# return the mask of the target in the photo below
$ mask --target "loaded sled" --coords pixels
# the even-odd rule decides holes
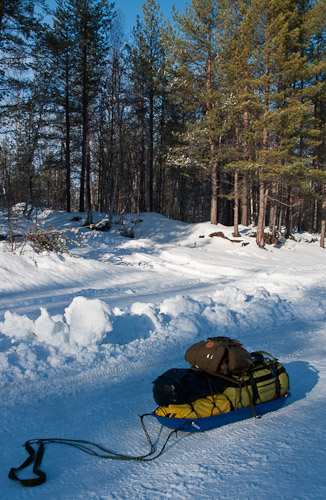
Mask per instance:
[[[10,469],[9,478],[19,482],[24,486],[35,486],[43,484],[46,480],[46,473],[40,469],[45,445],[52,443],[67,445],[94,456],[105,459],[149,462],[156,459],[162,455],[171,437],[179,431],[192,432],[202,432],[254,416],[259,417],[265,413],[276,410],[288,402],[290,396],[289,389],[289,377],[281,363],[268,353],[260,351],[249,354],[239,342],[225,337],[214,337],[193,345],[186,351],[185,358],[192,367],[188,369],[174,368],[167,371],[153,382],[153,397],[158,406],[153,413],[141,415],[141,423],[151,450],[144,455],[136,456],[125,455],[109,450],[98,444],[83,440],[76,440],[61,438],[43,438],[26,441],[24,445],[29,456],[20,467]],[[163,425],[171,429],[159,453],[152,442],[144,423],[144,416],[153,416]],[[17,473],[32,465],[34,477],[22,480]],[[34,446],[38,447],[36,452]]]
[[[245,350],[239,342],[225,337],[216,337],[195,344],[187,350],[185,358],[191,365],[191,369],[170,369],[153,382],[153,396],[158,406],[152,414],[161,424],[172,429],[177,429],[189,432],[201,432],[244,419],[252,417],[259,417],[265,413],[279,409],[288,402],[290,396],[289,387],[289,377],[284,367],[277,359],[263,351],[259,351],[251,353]]]

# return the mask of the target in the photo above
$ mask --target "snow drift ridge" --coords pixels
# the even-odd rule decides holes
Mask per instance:
[[[57,368],[61,368],[61,375],[68,371],[90,370],[96,365],[98,369],[103,366],[114,371],[132,357],[142,360],[148,357],[148,352],[152,351],[151,359],[159,359],[161,346],[177,345],[179,349],[181,363],[183,350],[193,342],[211,335],[226,335],[240,339],[252,330],[256,330],[264,324],[264,329],[273,328],[280,322],[313,317],[323,317],[325,309],[319,304],[292,302],[270,293],[260,286],[250,295],[233,286],[227,286],[222,290],[218,290],[211,296],[206,295],[195,299],[189,296],[180,295],[164,300],[159,304],[136,302],[123,310],[116,307],[112,309],[108,304],[98,299],[90,299],[80,296],[75,297],[62,315],[51,316],[45,308],[41,308],[39,317],[34,321],[25,316],[6,311],[3,322],[0,322],[0,340],[3,344],[7,341],[6,349],[2,348],[0,363],[1,380],[6,383],[28,378],[36,380],[45,378],[58,377]]]

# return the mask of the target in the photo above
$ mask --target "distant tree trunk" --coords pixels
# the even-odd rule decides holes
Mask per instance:
[[[157,209],[158,213],[166,213],[164,204],[166,187],[166,178],[164,156],[165,145],[166,139],[165,122],[166,108],[166,98],[163,94],[161,98],[160,109],[160,132],[159,145],[160,151],[158,157],[158,177],[156,182],[157,200]]]
[[[285,235],[287,239],[291,234],[293,229],[293,217],[292,200],[292,196],[291,187],[289,187],[288,190],[287,202],[286,213],[286,233]]]
[[[86,195],[86,201],[87,217],[86,224],[92,223],[91,204],[90,170],[90,168],[89,120],[89,99],[88,92],[89,94],[88,70],[89,72],[88,63],[88,49],[86,43],[83,48],[83,52],[82,83],[83,87],[82,94],[82,162],[81,175],[80,198],[80,210],[81,212],[85,211],[85,193]],[[86,182],[86,194],[85,191],[85,180]]]
[[[326,185],[324,185],[323,190],[322,210],[321,225],[321,229],[320,246],[321,248],[325,248],[325,241],[326,221]]]
[[[267,195],[268,191],[266,190],[264,181],[261,180],[259,184],[259,211],[258,220],[257,235],[256,240],[257,244],[260,248],[264,248],[264,242],[265,244],[264,237],[265,220],[266,214],[266,203]]]
[[[2,21],[4,13],[4,1],[6,0],[0,0],[0,38],[1,40],[1,35]]]
[[[283,206],[281,206],[279,214],[278,225],[278,231],[280,234],[282,229],[283,219],[284,211]]]
[[[241,224],[247,227],[248,223],[248,173],[249,172],[245,171],[242,178],[242,188],[241,211]],[[244,134],[246,138],[249,130],[249,114],[248,110],[245,110],[244,115]],[[244,145],[244,151],[245,157],[247,160],[249,156],[247,140],[245,140]],[[245,92],[248,93],[248,87],[246,84],[245,88]],[[248,69],[245,72],[246,77],[248,77]]]
[[[257,211],[255,209],[256,204],[255,201],[254,197],[255,197],[253,185],[253,180],[251,175],[250,190],[250,224],[252,225],[256,225],[256,215]]]
[[[214,161],[211,167],[211,207],[210,220],[211,224],[217,225],[218,223],[218,170],[217,163],[215,162]]]
[[[272,201],[271,204],[270,212],[269,225],[269,229],[272,234],[272,239],[275,240],[276,238],[276,234],[277,214],[277,205],[275,201]],[[273,183],[272,190],[272,194],[273,198],[277,199],[278,195],[278,187],[277,183]]]
[[[208,128],[209,130],[210,158],[211,186],[211,205],[210,220],[211,224],[218,225],[218,164],[216,158],[216,144],[211,124]],[[206,114],[210,120],[210,115],[212,108],[211,96],[212,92],[212,66],[211,43],[211,32],[209,32],[209,51],[207,61],[206,89],[207,90],[206,109]]]
[[[233,221],[234,229],[233,236],[238,237],[239,235],[238,227],[239,223],[239,174],[237,169],[235,169],[234,176],[234,208]],[[236,155],[238,161],[240,152],[240,134],[239,123],[236,119],[235,133],[236,151]],[[238,100],[238,95],[239,91],[237,87],[236,92],[237,98]]]
[[[258,221],[257,236],[256,240],[257,244],[260,248],[264,248],[264,234],[266,211],[266,205],[267,191],[265,188],[265,182],[260,178],[259,185],[259,212]],[[269,33],[270,21],[269,16],[267,16],[266,25],[265,59],[265,76],[268,77],[269,73],[270,43]],[[269,99],[270,87],[267,79],[266,81],[264,93],[264,116],[268,115],[269,107]],[[269,141],[268,130],[267,126],[265,126],[263,132],[263,151],[266,152],[268,151],[268,145]]]
[[[321,223],[322,216],[321,218],[322,206],[322,201],[319,199],[324,196],[323,195],[320,183],[318,183],[318,190],[319,200],[318,198],[316,202],[315,221],[315,225],[314,223],[315,230],[317,233],[320,229]]]
[[[140,148],[139,171],[139,211],[143,213],[146,209],[146,189],[145,160],[145,114],[143,104],[142,105],[142,109],[140,119]]]
[[[90,160],[90,152],[89,131],[89,126],[87,126],[86,145],[86,196],[87,218],[87,222],[85,223],[89,224],[93,223],[92,212],[92,207],[91,186],[91,180],[90,167],[91,169]]]
[[[238,224],[239,226],[239,192],[238,185],[239,179],[238,170],[236,169],[234,173],[234,198],[235,196],[234,205],[234,229],[233,236],[235,237],[239,237]]]
[[[270,220],[269,227],[272,234],[272,240],[275,241],[276,239],[276,230],[277,212],[277,207],[275,203],[273,203],[273,204],[270,211]]]
[[[321,223],[321,229],[320,246],[321,248],[325,248],[325,234],[326,222],[324,218]]]
[[[67,58],[66,63],[65,74],[66,78],[65,91],[65,116],[66,128],[65,149],[66,171],[66,211],[69,213],[71,210],[71,170],[70,147],[70,109],[69,80],[69,66]]]
[[[241,209],[241,224],[245,226],[249,225],[248,224],[248,177],[246,172],[245,172],[242,178],[242,188]]]
[[[149,212],[153,212],[154,209],[153,204],[153,197],[154,175],[154,96],[151,90],[149,101]]]
[[[80,185],[80,196],[79,211],[84,213],[85,209],[85,181],[87,158],[87,142],[89,138],[88,135],[88,105],[87,86],[86,88],[87,80],[87,69],[86,71],[87,58],[86,47],[84,47],[83,70],[83,85],[82,108],[82,157],[81,162]]]
[[[308,233],[311,234],[312,234],[313,230],[314,212],[314,199],[311,199],[310,204],[309,216],[308,225]]]
[[[114,176],[113,180],[112,193],[110,207],[109,212],[110,220],[112,219],[114,211],[114,208],[117,196],[120,173],[120,164],[117,157],[117,153],[116,155],[115,161]],[[119,142],[119,148],[121,153],[122,153],[121,140],[121,123],[120,121]],[[113,169],[113,164],[112,167]]]
[[[303,213],[302,215],[303,203],[303,199],[300,199],[299,207],[298,207],[297,224],[297,231],[300,232],[301,232],[302,228],[302,219]]]

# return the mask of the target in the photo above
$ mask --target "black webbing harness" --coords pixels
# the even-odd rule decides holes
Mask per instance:
[[[175,429],[169,433],[160,451],[154,456],[157,451],[153,443],[145,426],[144,421],[144,416],[149,416],[152,414],[144,414],[140,416],[141,424],[148,442],[150,446],[150,450],[147,454],[138,456],[130,456],[114,452],[105,448],[101,445],[84,440],[78,440],[59,438],[46,438],[29,440],[24,443],[24,447],[29,455],[20,467],[10,469],[8,477],[13,480],[18,480],[24,487],[31,487],[43,484],[46,480],[46,473],[39,468],[42,462],[44,451],[44,445],[52,443],[61,444],[69,446],[78,449],[83,452],[103,459],[134,461],[147,462],[152,461],[161,456],[165,449],[169,440],[173,435],[182,430],[185,424],[183,424],[177,429]],[[33,464],[33,472],[37,477],[26,479],[20,479],[16,473],[26,468]],[[32,445],[38,445],[37,451],[35,451]]]

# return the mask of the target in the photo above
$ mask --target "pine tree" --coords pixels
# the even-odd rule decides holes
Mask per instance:
[[[126,143],[125,124],[125,117],[127,106],[127,75],[125,42],[119,15],[113,21],[113,26],[111,32],[111,45],[108,57],[107,75],[104,81],[103,91],[99,100],[95,128],[96,153],[98,168],[98,205],[100,210],[109,212],[111,218],[125,192],[130,193],[130,185],[128,181],[131,175],[131,171],[123,178],[124,167],[128,151]],[[127,165],[131,168],[132,162]]]
[[[133,104],[139,125],[139,170],[140,198],[139,202],[140,210],[146,209],[152,212],[156,207],[154,201],[154,154],[155,140],[159,126],[159,107],[162,100],[162,66],[164,58],[161,29],[162,16],[159,5],[153,0],[147,0],[143,5],[143,19],[137,18],[137,24],[133,31],[133,43],[131,49],[130,66],[130,76],[132,84]]]
[[[85,209],[85,198],[87,211],[87,223],[91,222],[91,210],[92,206],[91,195],[91,162],[90,139],[90,119],[91,111],[101,90],[106,66],[106,60],[109,48],[109,33],[111,26],[113,14],[113,4],[108,4],[107,0],[62,0],[59,4],[57,26],[59,26],[60,20],[64,19],[65,32],[69,32],[69,39],[73,52],[75,89],[80,93],[80,111],[82,132],[81,145],[82,143],[80,182],[80,199],[79,208],[82,213]]]
[[[313,214],[317,213],[317,219],[315,222],[316,229],[321,231],[320,246],[325,249],[326,215],[326,2],[323,0],[314,2],[311,8],[307,9],[304,2],[302,8],[305,14],[305,34],[309,43],[306,51],[310,66],[310,78],[307,83],[307,93],[313,104],[313,111],[314,127],[316,134],[313,139],[308,145],[312,151],[313,158],[311,168],[311,186],[314,190],[316,207],[312,203],[311,210],[311,215],[310,232],[312,232],[313,220]]]
[[[249,122],[250,113],[254,107],[255,101],[253,90],[250,86],[251,66],[250,55],[252,50],[251,43],[251,28],[247,18],[247,14],[251,1],[235,0],[223,0],[220,5],[220,28],[218,32],[218,39],[220,59],[220,84],[227,98],[226,117],[230,127],[226,158],[228,170],[234,171],[234,236],[239,236],[238,230],[240,202],[242,202],[242,222],[245,226],[248,222],[248,176],[252,162],[247,138],[249,131]],[[240,177],[241,179],[242,192],[240,192]]]
[[[33,52],[36,40],[43,33],[42,14],[35,13],[35,2],[28,0],[13,0],[9,2],[2,2],[0,6],[0,119],[0,132],[3,138],[3,150],[12,149],[10,157],[12,164],[7,166],[3,176],[10,184],[10,188],[4,186],[2,192],[11,193],[5,200],[6,204],[14,203],[19,200],[28,202],[32,201],[34,168],[33,164],[35,152],[38,144],[43,108],[39,108],[37,102],[32,99],[33,94],[31,70],[35,55]],[[40,0],[39,7],[44,6],[44,0]]]
[[[62,142],[64,146],[65,180],[66,206],[66,212],[71,212],[71,181],[72,159],[72,139],[73,111],[76,106],[76,96],[74,91],[76,74],[75,68],[76,60],[76,43],[73,32],[73,24],[69,10],[63,0],[57,0],[56,10],[54,16],[54,28],[52,37],[47,41],[52,54],[52,61],[56,68],[56,88],[54,94],[54,104],[57,111],[55,114],[59,127]]]
[[[304,55],[301,37],[302,21],[295,0],[287,0],[282,3],[278,0],[264,1],[253,1],[251,8],[250,16],[255,29],[255,42],[256,48],[251,55],[256,62],[254,86],[259,97],[260,113],[252,124],[257,153],[256,162],[259,178],[259,211],[257,237],[257,243],[260,247],[264,247],[264,231],[268,199],[271,181],[282,180],[289,187],[293,182],[297,184],[305,175],[305,164],[298,153],[297,145],[306,128],[310,128],[311,104],[303,99],[303,95],[299,83],[307,71],[307,62]],[[292,204],[291,197],[287,200]]]
[[[193,0],[183,13],[174,12],[174,26],[169,28],[169,37],[168,42],[171,55],[170,59],[171,89],[186,115],[186,120],[184,132],[180,137],[181,155],[173,160],[179,163],[180,167],[186,170],[191,166],[204,168],[210,178],[211,192],[211,200],[210,219],[212,224],[218,224],[218,201],[220,148],[224,131],[223,111],[217,83],[218,48],[216,44],[216,36],[218,17],[216,1]],[[171,149],[171,156],[175,155]]]

